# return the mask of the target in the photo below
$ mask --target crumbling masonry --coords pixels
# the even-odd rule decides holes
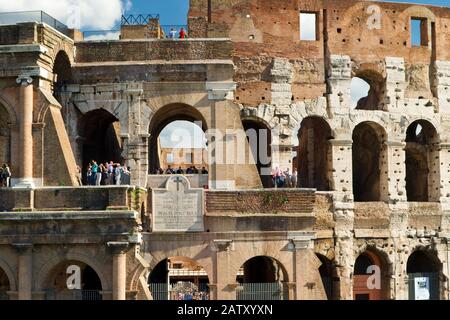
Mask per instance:
[[[67,266],[76,262],[98,274],[102,299],[154,299],[148,285],[150,275],[160,261],[172,257],[187,257],[202,266],[207,276],[211,299],[237,299],[237,274],[248,259],[265,256],[277,263],[261,263],[259,269],[276,270],[277,276],[265,282],[282,282],[285,299],[406,299],[421,298],[415,288],[417,276],[428,278],[430,299],[449,299],[450,243],[450,8],[355,0],[190,0],[187,40],[156,39],[135,26],[123,29],[121,40],[85,41],[78,30],[59,31],[44,23],[28,22],[0,26],[0,163],[11,163],[13,188],[0,190],[0,297],[12,299],[51,299]],[[152,232],[152,189],[163,187],[168,177],[148,175],[157,163],[157,137],[164,126],[174,120],[200,121],[202,129],[234,130],[265,128],[271,132],[270,168],[299,168],[299,189],[270,190],[270,181],[259,175],[260,164],[212,164],[208,178],[209,189],[204,192],[204,232]],[[77,186],[75,167],[101,157],[126,162],[131,169],[132,186],[90,188]],[[355,76],[370,85],[367,96],[353,103],[350,87]],[[367,275],[361,266],[378,265],[381,285],[375,289],[366,287]],[[303,40],[302,14],[314,15],[313,39]],[[230,134],[220,138],[232,149],[238,136]],[[411,27],[418,20],[420,24],[418,43]],[[204,185],[193,177],[189,177],[191,188]]]

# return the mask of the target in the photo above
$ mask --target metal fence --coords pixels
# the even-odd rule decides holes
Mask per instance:
[[[75,290],[77,289],[71,290],[67,289],[63,290],[58,290],[50,289],[46,291],[46,299],[49,300],[86,300],[91,301],[98,300],[102,300],[102,293],[98,290]]]
[[[199,284],[198,286],[193,283],[189,282],[178,282],[180,283],[172,284],[168,285],[167,283],[150,283],[149,288],[152,294],[153,300],[210,300],[209,292],[209,288],[207,284]]]
[[[68,27],[64,24],[43,11],[23,11],[19,12],[8,12],[0,13],[0,25],[11,25],[19,23],[31,22],[44,23],[54,28],[64,34],[68,36]]]
[[[287,295],[284,291],[284,287],[282,283],[246,283],[238,285],[236,289],[236,300],[287,300]]]
[[[160,15],[158,14],[130,14],[128,15],[122,15],[121,20],[121,25],[143,25],[148,24],[149,20],[154,19],[159,19]]]

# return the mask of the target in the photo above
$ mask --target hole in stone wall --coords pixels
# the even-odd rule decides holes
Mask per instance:
[[[317,33],[318,28],[317,26],[318,24],[317,13],[305,12],[301,12],[300,15],[300,40],[309,41],[314,41],[318,40]]]
[[[425,18],[416,18],[412,17],[410,21],[410,36],[411,46],[413,47],[428,46],[428,20]]]
[[[370,70],[364,70],[356,73],[356,74],[352,79],[350,91],[351,96],[352,100],[352,107],[359,110],[380,110],[380,101],[382,101],[383,92],[384,78],[378,73],[374,71]]]

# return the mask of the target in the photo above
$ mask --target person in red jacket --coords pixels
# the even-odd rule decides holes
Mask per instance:
[[[187,35],[185,31],[184,28],[181,28],[179,32],[179,37],[180,39],[184,39],[188,36]]]

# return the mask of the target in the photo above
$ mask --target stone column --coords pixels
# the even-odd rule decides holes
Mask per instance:
[[[387,199],[394,203],[399,202],[405,202],[407,198],[406,193],[406,185],[405,180],[406,176],[405,153],[404,149],[406,144],[402,142],[393,142],[389,141],[385,143],[387,150],[387,175],[380,174],[386,178],[381,181],[387,181]]]
[[[112,252],[112,258],[113,262],[112,271],[112,296],[113,300],[126,300],[126,253],[129,246],[129,242],[108,242],[107,244],[110,248]]]
[[[13,244],[18,254],[18,300],[32,300],[32,252],[33,244]]]
[[[126,165],[130,166],[131,180],[130,184],[142,187],[146,187],[148,174],[148,144],[149,134],[147,131],[146,119],[150,118],[150,111],[142,100],[144,91],[139,85],[136,87],[130,86],[124,93],[128,107],[127,127],[121,128],[122,133],[121,138],[123,142],[123,147]]]
[[[353,201],[352,160],[352,140],[340,140],[334,139],[330,140],[332,157],[331,170],[331,190],[335,192],[335,196],[336,200],[346,202]]]
[[[294,271],[296,288],[295,291],[295,300],[305,300],[309,299],[308,293],[306,287],[308,280],[308,274],[313,271],[309,270],[308,259],[309,252],[314,250],[314,244],[313,240],[315,237],[314,233],[304,233],[306,234],[294,237],[291,241],[294,251]]]
[[[211,245],[211,249],[215,254],[215,266],[214,270],[215,274],[215,285],[214,283],[215,293],[212,295],[215,300],[235,300],[235,290],[232,290],[233,286],[235,289],[236,275],[229,275],[230,268],[229,261],[229,251],[234,250],[234,245],[232,240],[222,239],[213,240]],[[230,283],[232,278],[234,283]]]
[[[19,168],[20,166],[18,183],[15,187],[28,188],[34,188],[33,175],[33,136],[32,132],[33,118],[33,84],[32,86],[33,79],[27,75],[21,75],[15,81],[20,84],[19,105],[19,113],[20,117],[19,128],[19,149],[20,157]]]
[[[211,118],[211,127],[207,134],[208,144],[208,160],[210,164],[209,171],[209,185],[211,189],[218,189],[227,190],[234,189],[236,185],[235,173],[236,151],[237,137],[234,125],[230,123],[230,115],[234,113],[238,115],[238,110],[233,110],[231,101],[225,100],[226,92],[210,88],[209,93],[209,99],[213,105]]]

